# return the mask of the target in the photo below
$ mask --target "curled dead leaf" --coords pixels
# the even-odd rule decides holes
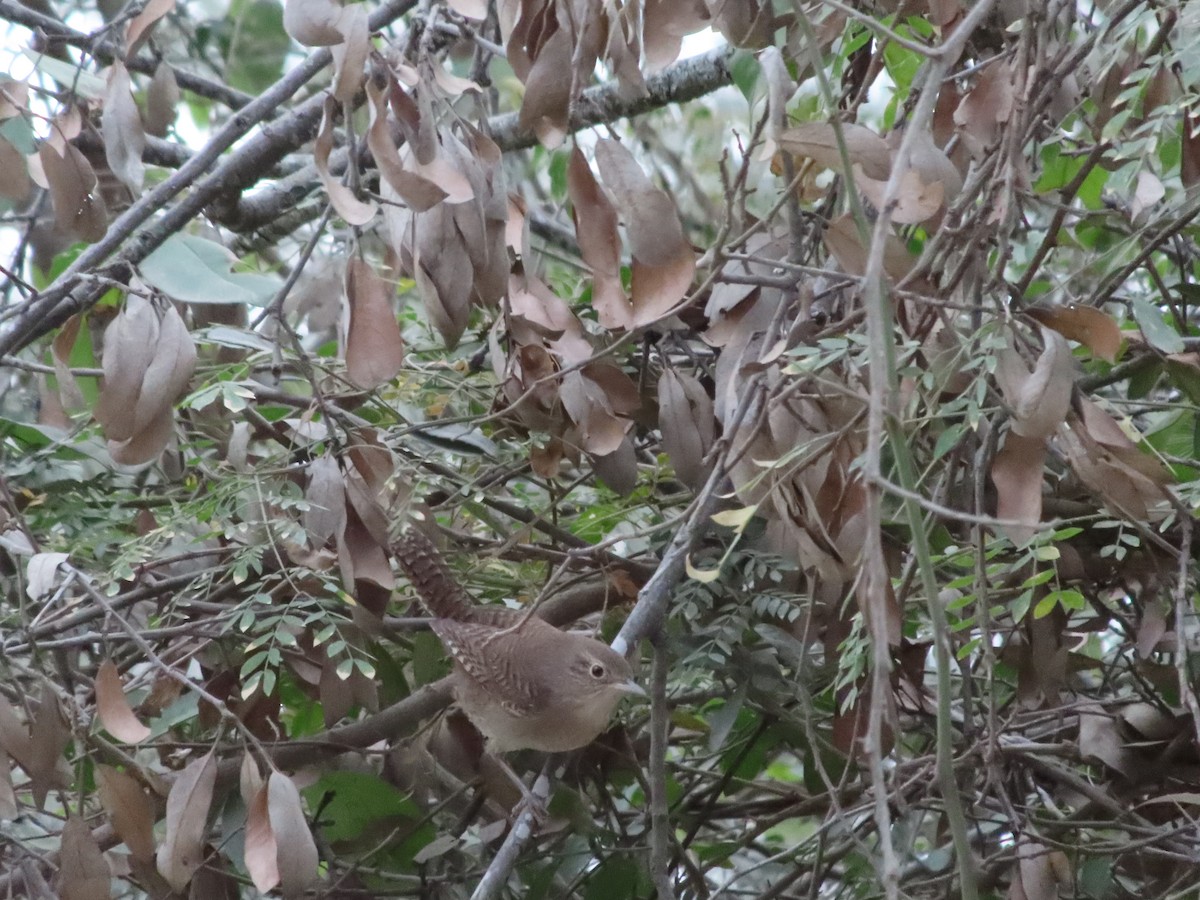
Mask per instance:
[[[299,43],[307,47],[337,45],[345,39],[339,25],[344,8],[333,0],[286,0],[283,13],[283,23],[286,33]]]
[[[76,816],[69,816],[62,830],[59,854],[59,900],[108,900],[111,896],[111,872],[98,843],[85,822]]]
[[[1076,341],[1086,346],[1094,355],[1113,363],[1118,358],[1123,342],[1121,329],[1113,318],[1103,311],[1090,306],[1072,305],[1073,306],[1035,307],[1027,309],[1026,313],[1041,324],[1057,332],[1067,339]]]
[[[142,157],[146,141],[141,116],[132,94],[132,86],[129,74],[124,65],[118,61],[110,67],[101,120],[101,131],[104,141],[105,156],[110,168],[120,181],[126,185],[135,197],[140,196],[145,173]]]
[[[997,518],[1021,523],[1001,525],[1001,529],[1014,544],[1022,545],[1033,536],[1040,524],[1043,505],[1043,467],[1046,454],[1046,443],[1044,439],[1024,436],[1015,431],[1009,431],[1004,445],[993,460],[990,475],[997,491]]]
[[[186,767],[176,778],[170,790],[167,801],[165,836],[156,854],[156,863],[159,872],[175,891],[182,892],[203,862],[205,833],[217,771],[215,756],[211,752]]]
[[[842,123],[838,126],[822,122],[807,122],[781,132],[778,143],[781,149],[796,156],[811,159],[820,166],[838,172],[843,172],[843,159],[837,134],[840,130],[851,167],[860,166],[865,177],[878,181],[886,181],[891,172],[891,155],[886,140],[867,127],[851,123]]]
[[[282,891],[286,898],[299,897],[317,882],[319,857],[303,808],[299,793],[294,782],[281,772],[275,771],[270,774],[267,785],[269,818],[277,849]]]
[[[593,280],[592,302],[601,325],[611,329],[631,327],[633,316],[620,277],[621,244],[616,210],[602,191],[581,151],[576,147],[572,152],[567,175],[567,184],[576,234],[583,260],[591,268]]]
[[[391,304],[391,297],[394,293],[389,284],[383,281],[369,264],[359,258],[352,258],[346,267],[345,294],[349,310],[349,322],[345,343],[345,357],[350,381],[360,388],[370,389],[389,381],[397,375],[403,363],[403,344],[398,323]]]
[[[691,375],[678,373],[669,367],[663,372],[658,384],[659,425],[662,435],[663,448],[682,482],[697,491],[707,479],[712,463],[705,464],[705,458],[715,439],[715,420],[712,401],[697,378]]]
[[[153,803],[135,778],[110,766],[96,764],[96,777],[99,797],[117,833],[135,859],[149,864],[154,860],[155,846],[153,831],[155,816]]]
[[[151,733],[150,729],[137,719],[126,699],[120,677],[116,667],[111,660],[105,660],[99,667],[95,682],[97,714],[104,728],[114,737],[125,743],[137,744],[146,739]]]
[[[337,101],[331,95],[326,101],[320,130],[314,146],[313,160],[314,166],[335,210],[350,225],[363,226],[374,217],[378,207],[374,202],[365,202],[358,199],[350,188],[344,185],[329,172],[329,159],[333,146],[333,125],[337,110]]]
[[[309,467],[309,484],[305,494],[305,500],[308,506],[304,513],[304,526],[311,546],[316,549],[325,546],[331,537],[337,535],[344,529],[346,520],[345,491],[342,475],[334,456],[327,454],[313,461]]]
[[[128,23],[125,33],[125,58],[129,59],[133,57],[150,34],[153,28],[161,19],[175,8],[175,0],[149,0],[135,16]]]
[[[98,181],[93,167],[73,144],[66,144],[60,149],[56,149],[49,140],[39,146],[38,157],[50,191],[57,229],[63,234],[91,242],[99,240],[106,233],[108,213],[105,203],[98,189]]]
[[[1065,419],[1073,390],[1073,359],[1065,339],[1058,332],[1042,326],[1041,330],[1044,346],[1032,372],[1017,351],[1011,346],[1000,355],[996,371],[996,378],[1013,415],[1013,428],[1018,434],[1033,438],[1048,438]]]

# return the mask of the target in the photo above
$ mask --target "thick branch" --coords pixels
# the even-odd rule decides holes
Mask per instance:
[[[39,297],[26,305],[9,332],[0,337],[0,356],[15,351],[57,327],[72,315],[91,307],[104,294],[104,278],[93,281],[75,293],[82,273],[91,273],[133,235],[130,245],[100,273],[112,280],[125,281],[132,268],[220,196],[257,180],[259,174],[312,136],[320,117],[324,97],[317,95],[302,103],[294,113],[259,134],[236,151],[203,181],[195,182],[235,143],[332,61],[328,48],[318,50],[230,119],[209,142],[174,175],[145,195],[110,225],[105,237],[85,250]],[[413,7],[417,0],[390,0],[370,16],[370,29],[379,30]],[[153,225],[133,233],[165,205],[195,183],[193,190]]]
[[[75,30],[56,19],[40,13],[12,0],[0,0],[0,19],[41,32],[53,41],[81,48],[103,63],[110,63],[119,56],[109,42]],[[180,87],[198,95],[221,103],[236,111],[253,102],[254,97],[220,83],[177,69],[174,74]],[[127,69],[152,76],[160,62],[150,54],[143,54],[125,61]],[[266,118],[273,118],[278,111],[268,111]]]

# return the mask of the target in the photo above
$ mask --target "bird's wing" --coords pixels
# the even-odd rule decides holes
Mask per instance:
[[[521,672],[529,662],[527,648],[523,648],[524,631],[506,632],[502,629],[476,623],[467,623],[444,619],[433,619],[430,624],[464,674],[494,698],[497,703],[514,716],[530,715],[544,705],[544,688],[534,679],[522,676]]]

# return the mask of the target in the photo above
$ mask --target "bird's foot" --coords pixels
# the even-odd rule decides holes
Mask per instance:
[[[544,775],[539,775],[532,789],[526,788],[522,785],[522,799],[512,811],[514,826],[519,827],[523,820],[528,819],[530,826],[539,827],[545,824],[549,817],[548,806],[550,787],[549,779]]]

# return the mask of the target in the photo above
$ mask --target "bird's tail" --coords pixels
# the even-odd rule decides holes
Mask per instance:
[[[441,618],[465,621],[470,620],[473,603],[451,574],[438,551],[427,536],[415,528],[409,527],[399,538],[393,547],[393,552],[416,592],[422,604],[431,615]]]

